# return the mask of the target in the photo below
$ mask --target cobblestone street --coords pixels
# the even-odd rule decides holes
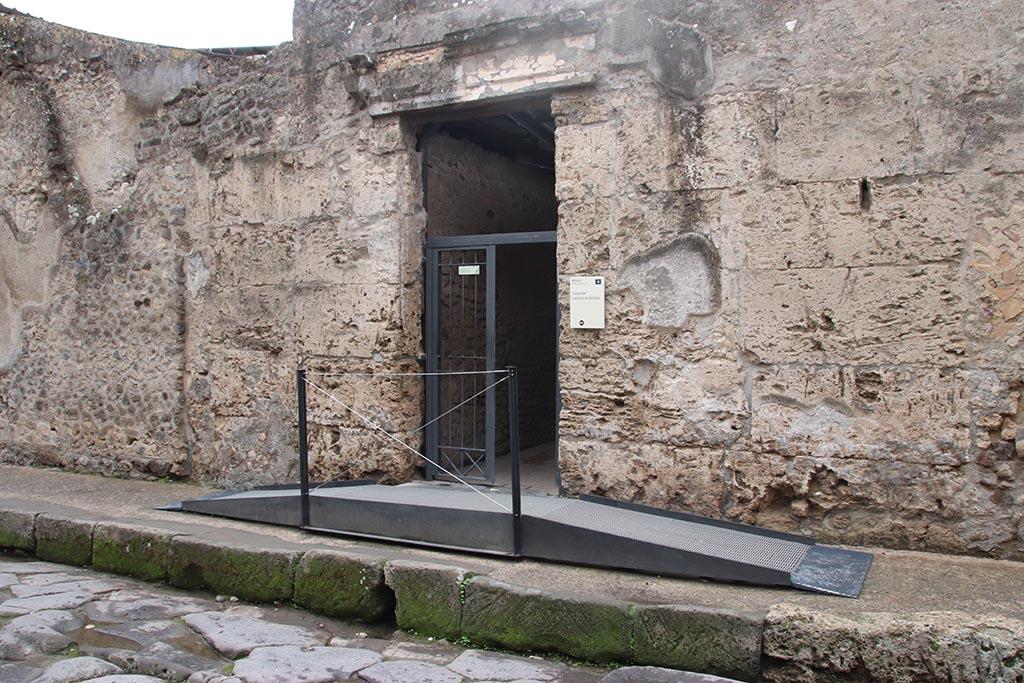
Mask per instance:
[[[286,607],[245,605],[228,596],[196,596],[162,586],[45,562],[0,557],[0,683],[157,683],[186,681],[190,683],[273,683],[359,681],[370,683],[464,683],[494,681],[585,683],[674,682],[724,680],[661,669],[633,667],[612,672],[543,659],[464,649],[442,641],[428,641],[394,629],[334,621]]]

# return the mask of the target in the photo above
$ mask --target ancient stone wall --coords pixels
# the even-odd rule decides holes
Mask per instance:
[[[413,114],[438,106],[548,98],[556,123],[559,299],[566,317],[570,275],[607,277],[607,328],[560,331],[560,469],[568,493],[594,492],[815,534],[827,540],[1024,558],[1024,456],[1020,451],[1024,290],[1018,290],[1024,205],[1024,7],[1006,0],[961,3],[583,1],[469,2],[297,0],[295,41],[259,58],[238,59],[146,48],[71,32],[30,19],[2,16],[0,136],[4,159],[0,343],[1,457],[124,473],[179,473],[222,484],[280,482],[294,475],[294,367],[417,369],[421,345],[422,172]],[[412,456],[384,446],[332,401],[311,397],[316,476],[412,476]],[[398,378],[372,388],[356,377],[320,377],[318,381],[399,432],[422,420],[422,387]]]

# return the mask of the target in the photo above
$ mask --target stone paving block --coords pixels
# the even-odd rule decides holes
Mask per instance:
[[[294,683],[299,680],[305,683],[331,683],[351,677],[356,672],[381,662],[380,655],[368,650],[322,646],[309,648],[286,647],[265,647],[254,649],[249,657],[237,661],[233,673],[248,683]]]
[[[93,535],[93,566],[98,570],[150,580],[166,580],[169,548],[171,533],[133,525],[108,522],[101,522],[96,525]]]
[[[89,580],[61,582],[38,585],[22,584],[11,586],[10,591],[15,598],[23,598],[54,594],[71,591],[84,591],[95,594],[101,594],[125,588],[127,584],[119,584],[115,582],[99,579],[95,580]]]
[[[240,615],[227,614],[220,612],[205,612],[183,616],[183,620],[206,640],[219,653],[232,659],[249,654],[255,648],[270,646],[291,646],[306,647],[323,645],[324,640],[310,630],[301,627],[274,623],[261,619]]]
[[[41,654],[53,654],[62,650],[73,644],[72,640],[57,630],[53,621],[33,615],[26,615],[14,619],[0,629],[0,659],[15,661],[28,659]]]
[[[94,521],[74,519],[41,513],[35,520],[36,548],[35,553],[40,559],[69,565],[86,566],[91,564]]]
[[[162,679],[144,675],[116,674],[114,675],[104,676],[97,678],[91,678],[80,683],[165,683]]]
[[[401,628],[425,635],[453,639],[461,636],[462,606],[464,583],[470,575],[463,568],[420,562],[400,560],[389,562],[384,568],[386,585],[394,592],[396,601],[395,612],[396,623]]]
[[[708,608],[668,605],[664,606],[638,606],[634,613],[633,660],[642,663],[747,680],[757,680],[760,673],[761,644],[764,620],[763,614],[742,613]]]
[[[453,671],[467,678],[480,681],[518,681],[522,680],[553,681],[567,668],[562,664],[478,650],[467,650],[447,667]]]
[[[420,661],[387,661],[376,664],[361,671],[358,676],[369,683],[409,683],[413,681],[417,683],[462,683],[462,676],[444,667]]]
[[[473,642],[519,650],[555,651],[594,662],[625,661],[630,657],[629,637],[630,633],[629,606],[625,603],[602,599],[546,592],[536,589],[510,585],[487,577],[474,577],[466,586],[461,634]]]
[[[168,556],[168,581],[173,585],[184,588],[207,588],[213,591],[257,602],[284,602],[292,599],[294,584],[294,568],[297,558],[297,552],[277,549],[238,547],[191,537],[180,536],[172,539]]]
[[[123,673],[122,669],[115,665],[102,659],[87,656],[83,656],[58,661],[47,668],[43,674],[32,683],[69,683],[102,676]]]
[[[58,593],[22,598],[14,598],[0,603],[0,615],[5,611],[12,613],[20,611],[24,613],[42,610],[63,610],[76,608],[95,599],[95,595],[89,592],[80,590],[73,590]]]
[[[376,622],[390,619],[395,609],[395,594],[385,583],[383,567],[386,562],[332,551],[313,550],[305,553],[295,570],[295,604],[320,614],[366,622]]]
[[[0,510],[0,548],[4,548],[34,552],[36,543],[35,538],[35,520],[37,513],[14,510]]]
[[[37,669],[15,664],[0,664],[0,681],[7,683],[28,683],[35,680],[39,675],[39,670]]]
[[[216,603],[203,599],[184,596],[163,595],[131,590],[109,594],[85,606],[85,613],[91,620],[108,624],[114,624],[142,620],[170,619],[184,615],[212,610],[216,608]]]
[[[739,683],[733,679],[722,678],[714,675],[695,673],[663,668],[646,666],[623,667],[610,673],[602,679],[600,683]]]
[[[198,670],[206,670],[225,666],[227,662],[191,654],[165,643],[154,643],[139,652],[123,650],[103,655],[126,671],[135,674],[156,676],[164,680],[182,681]]]

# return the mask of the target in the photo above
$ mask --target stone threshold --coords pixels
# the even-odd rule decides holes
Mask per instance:
[[[663,667],[710,674],[745,681],[919,681],[1017,681],[1024,675],[1024,624],[1012,618],[942,612],[907,615],[864,613],[840,616],[783,604],[764,610],[749,611],[676,604],[652,605],[514,585],[494,578],[468,558],[465,563],[423,561],[372,547],[333,549],[285,541],[268,536],[190,524],[178,530],[157,524],[98,519],[91,512],[53,511],[47,505],[0,504],[0,549],[19,551],[49,561],[234,596],[251,602],[291,604],[317,614],[367,623],[390,622],[415,633],[481,647],[562,655],[586,662]]]

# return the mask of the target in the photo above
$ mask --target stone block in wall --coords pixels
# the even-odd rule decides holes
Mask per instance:
[[[168,581],[174,586],[187,589],[202,588],[256,602],[276,602],[291,601],[294,589],[294,569],[300,555],[296,551],[225,544],[203,539],[181,536],[174,539],[168,554]]]
[[[417,246],[422,239],[420,231],[393,217],[354,224],[341,220],[311,221],[300,226],[295,235],[295,253],[293,278],[301,282],[346,285],[378,285],[402,282],[406,272],[414,267],[419,273],[421,255],[409,249],[409,233],[415,232]]]
[[[818,183],[805,183],[768,188],[750,187],[720,193],[714,197],[710,234],[720,250],[723,267],[732,270],[780,270],[798,268],[850,267],[959,261],[968,239],[974,212],[958,179],[941,176],[869,179],[865,188],[859,179]]]
[[[215,416],[212,422],[212,434],[208,435],[210,448],[194,457],[192,466],[206,478],[217,482],[227,488],[260,485],[280,484],[295,481],[298,474],[298,463],[294,399],[275,400],[263,398],[252,405],[243,415]]]
[[[286,355],[258,350],[233,349],[217,346],[209,348],[209,362],[204,380],[208,382],[210,390],[209,409],[218,416],[241,415],[250,414],[254,405],[269,399],[285,404],[294,402],[296,394],[296,372],[298,361]]]
[[[774,271],[742,271],[739,276],[739,308],[738,339],[740,346],[763,363],[796,362],[887,364],[909,363],[954,366],[964,363],[966,344],[963,333],[963,287],[957,265],[933,265]]]
[[[625,603],[579,596],[551,594],[535,589],[511,585],[484,576],[471,578],[466,584],[461,633],[473,642],[491,646],[529,651],[550,649],[581,659],[602,662],[627,660],[630,655],[630,623],[629,606]]]
[[[779,91],[776,143],[779,177],[785,181],[818,181],[911,174],[942,170],[941,162],[930,161],[921,155],[915,112],[916,105],[910,88],[900,83],[889,83],[873,88],[856,89],[839,84],[814,85]]]
[[[819,542],[930,550],[953,553],[974,552],[1009,558],[1024,556],[1024,547],[1018,539],[1019,524],[1012,509],[1001,502],[1022,495],[1012,476],[1004,480],[991,470],[972,464],[954,466],[876,458],[808,456],[783,456],[767,451],[757,453],[733,451],[726,454],[723,470],[731,485],[725,515],[742,521],[781,530],[812,530]]]
[[[161,581],[166,580],[168,556],[172,533],[151,528],[111,522],[101,522],[95,526],[93,537],[93,553],[92,564],[96,570],[131,576],[149,580]]]
[[[756,681],[760,673],[761,647],[764,615],[690,606],[664,605],[658,606],[642,605],[635,608],[632,639],[634,660],[649,664],[717,675],[744,681]]]
[[[297,227],[290,223],[257,223],[211,228],[211,240],[207,247],[198,249],[195,253],[203,254],[206,265],[211,271],[212,286],[221,289],[258,286],[279,285],[293,280],[298,246]]]
[[[658,443],[627,441],[611,442],[599,439],[602,433],[582,435],[570,427],[562,431],[559,446],[559,464],[563,485],[569,493],[595,493],[619,500],[634,501],[662,508],[681,510],[718,517],[722,496],[721,465],[722,451],[708,448],[690,448]],[[623,426],[606,425],[609,432]]]
[[[673,160],[670,169],[671,188],[686,190],[757,186],[771,180],[776,175],[776,95],[771,90],[711,96],[690,107],[677,107],[666,127],[672,134],[671,152]]]
[[[616,150],[617,122],[605,122],[585,125],[569,125],[556,128],[556,195],[560,201],[577,200],[589,201],[596,197],[612,197],[619,192],[619,179],[616,175]]]
[[[261,223],[320,217],[346,211],[351,181],[343,165],[314,148],[305,150],[245,156],[234,159],[223,174],[216,178],[212,199],[212,214],[219,223]]]
[[[461,629],[465,583],[472,577],[471,573],[460,567],[402,560],[388,562],[384,569],[386,585],[395,593],[395,616],[397,627],[440,638],[456,639],[461,636]]]
[[[35,524],[36,547],[35,552],[37,557],[43,560],[79,566],[91,565],[93,536],[95,521],[65,517],[58,515],[45,513],[36,517]]]
[[[8,509],[0,510],[0,548],[35,552],[36,543],[34,526],[37,512]]]
[[[192,303],[190,311],[191,335],[205,344],[219,344],[228,348],[257,351],[274,354],[292,350],[293,345],[296,298],[286,287],[231,286],[208,290],[205,296]]]
[[[350,178],[352,196],[352,212],[357,219],[393,217],[420,205],[422,162],[418,153],[402,152],[380,156],[363,152],[352,155]]]
[[[421,336],[409,334],[407,330],[418,329],[421,306],[418,294],[408,292],[398,285],[389,286],[365,285],[342,286],[305,287],[292,292],[291,297],[295,312],[295,328],[291,331],[301,342],[301,350],[308,354],[364,358],[378,354],[385,356],[414,356],[418,351]]]
[[[558,239],[561,244],[573,244],[573,248],[561,248],[557,249],[558,272],[565,274],[589,273],[608,268],[610,240],[614,230],[615,210],[615,203],[607,198],[594,197],[589,199],[563,200],[558,205]]]
[[[970,374],[963,371],[928,367],[888,367],[777,366],[757,369],[753,374],[752,395],[751,440],[779,454],[840,458],[871,459],[951,466],[963,465],[969,454],[972,417],[968,399],[971,393]]]
[[[383,561],[332,551],[313,550],[305,553],[295,570],[295,603],[316,613],[336,617],[371,622],[385,621],[394,615],[395,595],[384,583]]]
[[[1024,128],[1020,124],[1024,111],[1024,90],[1011,58],[988,61],[960,62],[959,67],[946,74],[925,76],[920,87],[918,113],[923,145],[928,149],[942,150],[945,171],[954,172],[970,169],[994,173],[1015,173],[1024,170]]]
[[[788,683],[795,680],[815,682],[857,677],[867,680],[901,680],[910,683],[924,683],[937,680],[1010,682],[1019,679],[1024,673],[1022,662],[1024,624],[1015,619],[990,617],[978,620],[957,612],[935,612],[912,615],[877,613],[847,617],[790,605],[780,605],[771,609],[766,620],[764,638],[765,669],[764,680],[773,683]]]

